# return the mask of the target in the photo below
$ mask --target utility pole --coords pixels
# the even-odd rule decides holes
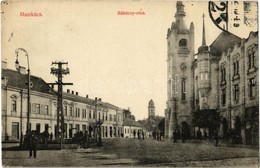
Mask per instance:
[[[69,68],[63,68],[62,65],[66,65],[69,63],[67,62],[60,62],[62,61],[56,62],[57,61],[53,62],[52,61],[52,65],[53,65],[56,67],[52,67],[51,70],[51,74],[56,75],[58,79],[59,80],[55,82],[57,83],[48,83],[51,85],[58,85],[58,90],[57,94],[58,98],[57,103],[57,124],[56,135],[58,135],[60,142],[60,149],[62,149],[62,144],[64,140],[64,121],[63,106],[62,101],[63,103],[63,85],[73,85],[73,83],[63,83],[62,81],[63,75],[65,75],[69,74]],[[58,65],[58,67],[57,67],[54,65]]]

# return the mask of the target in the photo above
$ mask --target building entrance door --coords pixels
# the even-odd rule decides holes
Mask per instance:
[[[13,122],[12,125],[12,138],[17,139],[19,139],[19,123],[17,122]]]

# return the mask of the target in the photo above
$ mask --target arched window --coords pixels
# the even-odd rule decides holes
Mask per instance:
[[[182,47],[186,47],[187,45],[187,40],[185,39],[181,39],[179,42],[179,46]]]

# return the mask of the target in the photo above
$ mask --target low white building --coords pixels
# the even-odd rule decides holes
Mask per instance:
[[[141,124],[137,123],[137,122],[130,118],[125,117],[123,123],[124,134],[124,138],[134,138],[134,132],[136,133],[135,138],[137,138],[138,134],[137,136],[138,130],[141,131],[142,129]]]
[[[101,133],[102,137],[107,138],[120,137],[123,132],[123,109],[120,108],[106,102],[102,102],[100,98],[99,101],[96,112],[95,105],[97,100],[79,96],[77,92],[70,92],[69,90],[63,94],[63,103],[65,138],[72,138],[75,133],[81,131],[83,132],[88,131],[88,133],[93,134],[95,128],[95,124],[99,121],[103,123],[101,127]],[[21,139],[22,135],[25,135],[27,122],[27,100],[28,92],[26,83],[28,76],[27,74],[23,74],[13,70],[6,69],[6,62],[2,62],[2,83],[1,87],[2,101],[2,141],[17,141]],[[57,97],[55,92],[42,78],[31,75],[31,80],[32,84],[31,91],[31,100],[30,123],[31,130],[35,130],[39,132],[48,131],[50,134],[52,131],[54,138],[57,124]]]

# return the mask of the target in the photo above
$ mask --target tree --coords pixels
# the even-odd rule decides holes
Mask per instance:
[[[221,120],[220,114],[214,109],[206,109],[202,110],[198,110],[194,112],[193,113],[192,123],[196,126],[200,128],[207,128],[212,131],[213,131],[219,128]]]

